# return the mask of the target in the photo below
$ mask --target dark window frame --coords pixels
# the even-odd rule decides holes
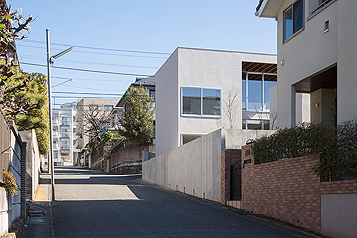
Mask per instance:
[[[283,12],[283,43],[285,43],[294,37],[302,31],[304,30],[305,26],[305,16],[304,18],[305,12],[305,1],[303,0],[297,0],[294,2],[286,8]],[[288,36],[286,36],[286,13],[291,10],[292,18],[292,34]],[[295,11],[299,8],[300,4],[302,4],[301,8],[302,8],[301,12],[301,16],[302,17],[298,18],[302,20],[301,27],[297,28],[299,29],[294,29],[296,20]]]

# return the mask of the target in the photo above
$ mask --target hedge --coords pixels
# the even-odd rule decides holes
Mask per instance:
[[[256,164],[309,155],[315,155],[318,162],[313,169],[316,174],[320,175],[323,180],[357,179],[357,125],[356,121],[347,121],[335,127],[322,124],[303,124],[290,128],[279,129],[276,133],[268,137],[263,137],[256,140],[252,147]]]

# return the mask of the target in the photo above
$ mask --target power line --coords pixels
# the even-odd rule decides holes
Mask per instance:
[[[86,81],[91,81],[93,80],[98,81],[98,79],[79,79],[73,78],[73,81],[83,80]],[[100,81],[109,81],[113,82],[114,81],[118,81],[118,79],[100,79]],[[69,79],[71,78],[65,77],[50,76],[52,77],[50,78],[65,79]],[[123,81],[125,80],[120,80]]]
[[[86,69],[74,68],[66,67],[54,66],[50,66],[53,68],[69,70],[78,71],[87,72],[96,73],[109,74],[118,75],[133,76],[148,77],[152,75],[138,74],[131,73],[113,72],[108,71],[92,70]],[[25,62],[19,62],[22,64],[36,66],[47,67],[47,65],[37,64]]]
[[[172,53],[161,52],[145,51],[131,50],[117,49],[109,48],[93,47],[87,46],[75,45],[71,44],[71,45],[59,43],[50,43],[54,45],[69,46],[73,46],[79,48],[92,49],[96,50],[111,51],[126,52],[131,53],[150,54],[166,55],[170,55]],[[45,44],[45,41],[31,40],[23,40],[26,42],[30,42],[42,44]]]
[[[115,66],[126,67],[143,68],[154,68],[156,69],[158,67],[149,66],[145,66],[127,65],[116,64],[102,63],[96,62],[82,61],[74,60],[58,59],[63,62],[78,63],[87,64],[102,65]],[[46,57],[35,56],[25,55],[20,55],[19,58],[26,57],[24,58],[41,59],[46,59]]]
[[[85,53],[92,54],[107,55],[120,56],[131,57],[148,58],[159,58],[163,59],[168,57],[153,56],[137,55],[133,55],[117,54],[105,52],[95,52],[83,51],[77,50],[73,50],[70,52]],[[46,49],[46,47],[34,46],[29,45],[17,44],[17,46],[21,46],[35,48]],[[57,50],[61,50],[63,49],[56,48],[52,48],[53,51],[53,49]]]
[[[125,90],[115,90],[101,89],[90,88],[77,86],[67,85],[63,85],[64,87],[68,87],[83,89],[95,90],[106,91],[127,91]]]
[[[96,95],[111,96],[122,96],[125,94],[116,94],[100,93],[89,93],[73,92],[61,92],[55,91],[57,92],[53,92],[51,93],[64,94],[76,94],[91,95]]]
[[[76,98],[77,99],[82,97],[74,96],[52,96],[52,98],[57,98],[55,99],[60,98]],[[89,97],[92,98],[105,98],[103,97],[98,97],[92,96],[94,97]]]

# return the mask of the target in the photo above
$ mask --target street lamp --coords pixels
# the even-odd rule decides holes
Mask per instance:
[[[55,185],[54,176],[54,170],[53,143],[53,139],[52,118],[52,112],[51,81],[51,69],[52,59],[56,59],[67,53],[73,49],[73,46],[70,47],[52,56],[50,54],[50,46],[49,33],[49,29],[46,29],[46,33],[47,53],[47,63],[48,83],[48,89],[49,109],[49,116],[50,136],[50,154],[49,154],[51,165],[51,171],[48,164],[48,170],[52,172],[51,173],[52,196],[52,201],[56,200],[55,199],[55,194],[54,183]]]

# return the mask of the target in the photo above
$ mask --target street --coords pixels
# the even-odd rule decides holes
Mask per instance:
[[[66,237],[285,237],[315,237],[305,233],[232,210],[223,206],[202,200],[183,194],[168,190],[143,182],[140,175],[112,175],[80,168],[70,167],[55,168],[55,182],[56,200],[52,205],[53,213],[54,230],[57,238]]]

